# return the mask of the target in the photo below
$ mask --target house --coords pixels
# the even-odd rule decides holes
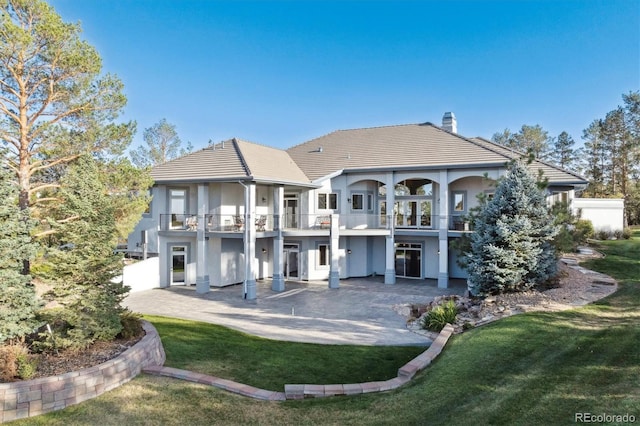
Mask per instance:
[[[161,288],[178,284],[195,284],[197,293],[207,293],[211,287],[243,283],[244,298],[256,298],[256,279],[271,279],[273,291],[284,291],[286,280],[328,280],[329,287],[337,289],[342,278],[382,275],[386,284],[394,284],[397,277],[437,280],[438,287],[447,287],[450,278],[466,278],[466,273],[456,264],[456,254],[451,248],[452,241],[471,231],[464,218],[481,193],[492,195],[495,180],[506,172],[506,162],[520,155],[482,138],[466,138],[458,135],[455,116],[446,112],[442,126],[425,123],[336,131],[285,150],[277,149],[237,139],[225,141],[153,168],[152,204],[129,241],[130,251],[142,246],[149,254],[159,256],[159,280]],[[573,199],[575,190],[588,183],[578,175],[535,160],[530,166],[536,174],[540,169],[549,180],[549,198]]]

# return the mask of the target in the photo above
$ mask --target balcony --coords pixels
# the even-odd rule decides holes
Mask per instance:
[[[399,214],[393,215],[365,214],[342,214],[334,216],[338,219],[338,229],[343,230],[363,231],[372,230],[415,230],[419,231],[440,230],[442,216],[435,215],[412,216]],[[287,214],[280,216],[268,215],[252,215],[256,232],[265,232],[277,230],[281,226],[282,230],[330,230],[332,214]],[[206,232],[243,232],[245,228],[245,215],[222,215],[208,214],[204,216]],[[197,231],[199,218],[193,214],[160,214],[160,231]],[[445,222],[447,231],[469,232],[473,231],[471,224],[461,216],[447,216]]]

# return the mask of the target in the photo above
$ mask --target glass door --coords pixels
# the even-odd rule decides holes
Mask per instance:
[[[298,199],[292,197],[288,199],[285,195],[284,204],[284,211],[285,215],[284,220],[284,228],[289,228],[298,229]]]
[[[186,248],[185,246],[173,246],[171,249],[171,256],[170,285],[185,285],[186,281],[186,267],[187,263]]]
[[[421,244],[397,243],[396,245],[395,258],[395,264],[396,276],[408,278],[421,278],[421,271],[422,267],[421,262],[422,247]]]
[[[290,279],[297,280],[300,278],[299,273],[299,244],[285,244],[284,247],[283,257],[284,261],[284,273],[285,279],[290,280]]]

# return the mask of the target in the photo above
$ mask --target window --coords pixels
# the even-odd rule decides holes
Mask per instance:
[[[318,196],[318,209],[323,210],[338,210],[338,198],[336,193],[319,193]]]
[[[453,195],[453,211],[456,212],[464,212],[466,211],[465,194],[464,192],[454,192]]]
[[[365,193],[356,193],[352,194],[351,199],[352,206],[351,209],[355,211],[363,211],[366,209],[367,212],[373,212],[374,208],[374,201],[373,194],[370,192]]]
[[[362,210],[364,209],[363,200],[363,194],[353,194],[352,197],[352,209],[355,210]]]
[[[330,266],[330,252],[329,245],[327,244],[319,244],[318,247],[318,266]]]

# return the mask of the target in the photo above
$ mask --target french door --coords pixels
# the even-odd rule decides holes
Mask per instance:
[[[395,264],[396,276],[408,278],[422,278],[422,245],[415,243],[395,243]]]

